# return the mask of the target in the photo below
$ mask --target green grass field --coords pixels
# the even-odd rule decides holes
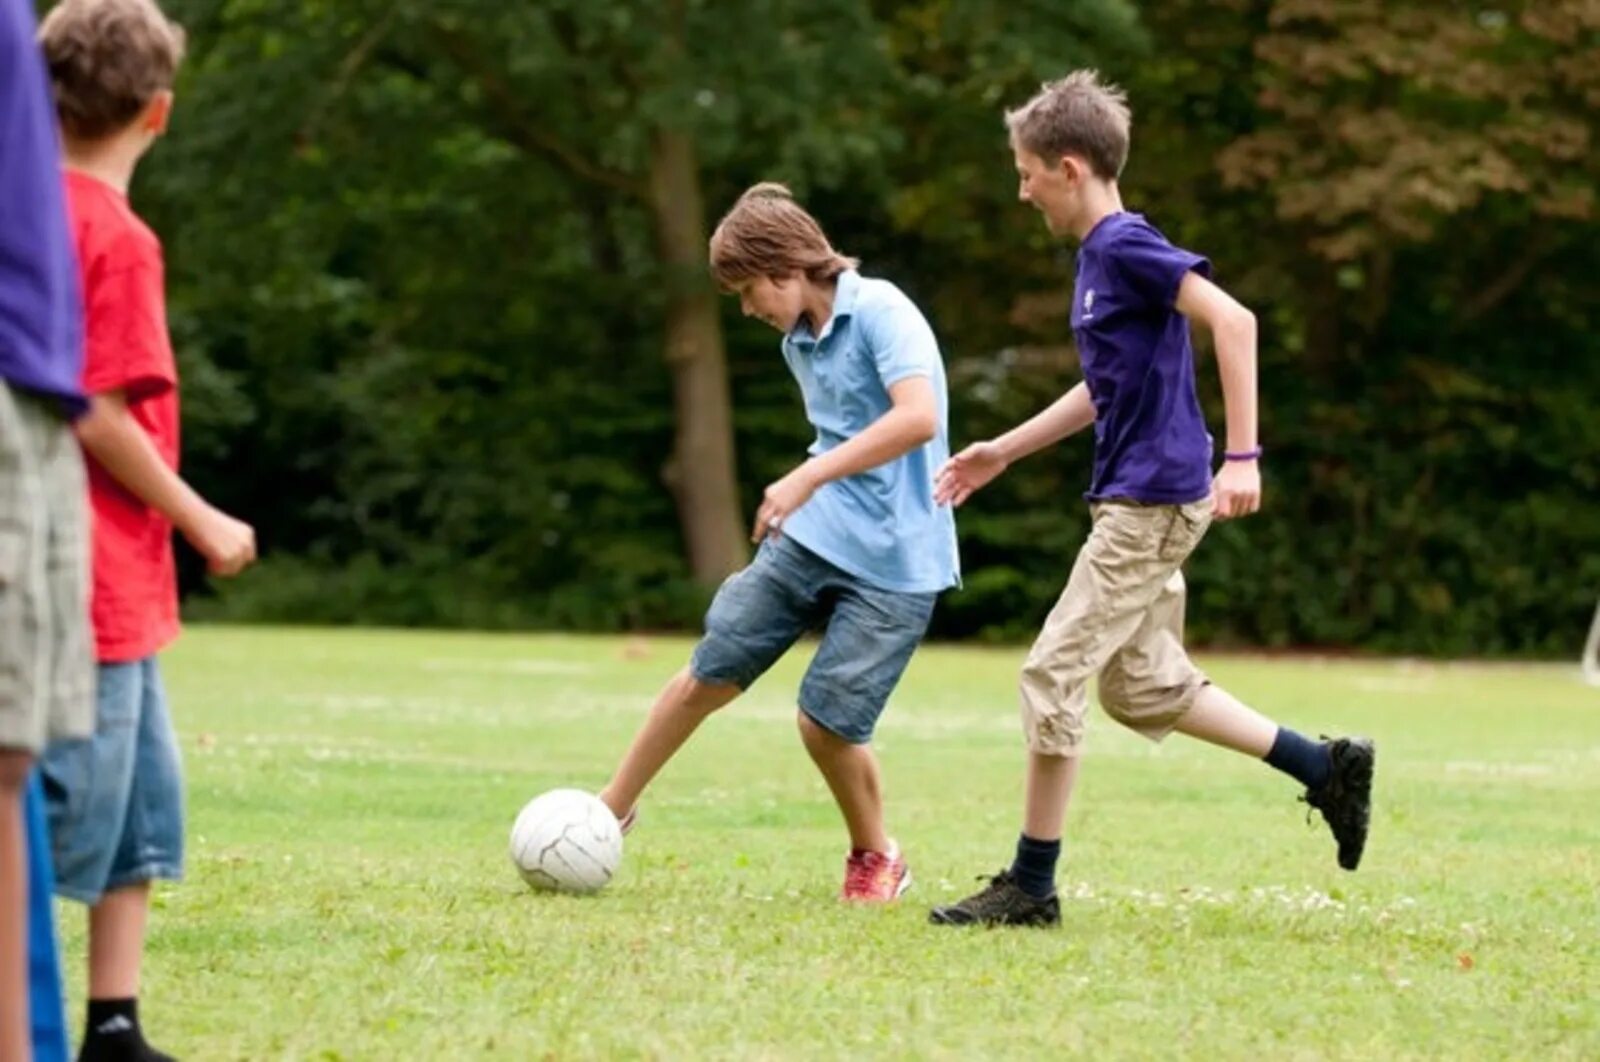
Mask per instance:
[[[1096,715],[1085,778],[1070,814],[1060,931],[949,930],[925,924],[927,905],[959,896],[1007,861],[1017,826],[1022,753],[1012,685],[1021,650],[926,648],[915,660],[879,732],[892,820],[918,883],[893,909],[844,909],[835,900],[845,843],[834,809],[795,736],[792,697],[807,654],[798,652],[703,730],[651,791],[616,884],[594,899],[533,895],[506,857],[508,825],[525,799],[553,786],[601,784],[659,683],[685,659],[688,641],[196,628],[164,659],[190,776],[190,881],[158,894],[142,1005],[153,1041],[187,1059],[825,1058],[849,1055],[965,1059],[1094,1053],[1096,1057],[1600,1058],[1600,696],[1563,667],[1201,658],[1215,678],[1258,707],[1306,731],[1367,732],[1379,740],[1378,802],[1364,869],[1339,872],[1325,827],[1308,827],[1291,784],[1262,765],[1179,738],[1153,747]],[[80,910],[61,908],[76,1022],[83,943]]]

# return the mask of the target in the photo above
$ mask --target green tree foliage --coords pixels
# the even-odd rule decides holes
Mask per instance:
[[[1132,90],[1137,125],[1124,199],[1215,262],[1218,277],[1260,313],[1268,507],[1258,518],[1216,530],[1192,566],[1194,633],[1215,640],[1453,652],[1563,651],[1576,642],[1600,575],[1600,356],[1595,208],[1596,23],[1592,3],[1443,5],[1294,0],[1167,4],[842,0],[666,3],[169,0],[193,38],[172,135],[143,170],[134,197],[168,241],[173,323],[185,374],[188,469],[205,490],[258,522],[269,556],[261,571],[207,607],[270,619],[623,628],[694,626],[710,579],[737,560],[728,536],[762,486],[797,462],[810,436],[771,333],[716,299],[698,265],[707,226],[747,183],[772,177],[793,184],[842,247],[913,293],[935,322],[951,366],[956,443],[1001,429],[1055,397],[1078,373],[1066,317],[1072,257],[1016,199],[1000,112],[1067,68],[1095,64]],[[943,635],[1026,636],[1054,599],[1084,528],[1085,439],[1023,464],[960,514],[967,587],[947,597],[937,622]],[[1220,429],[1221,407],[1203,342],[1204,397]]]
[[[1225,189],[1244,193],[1200,241],[1248,297],[1271,313],[1263,354],[1266,433],[1276,494],[1266,526],[1225,528],[1201,562],[1207,595],[1200,613],[1226,622],[1219,632],[1252,640],[1332,642],[1440,652],[1566,651],[1576,643],[1600,576],[1600,370],[1595,341],[1595,126],[1600,70],[1587,61],[1600,37],[1600,12],[1588,3],[1445,5],[1281,0],[1232,4],[1243,34],[1193,5],[1162,6],[1163,47],[1202,53],[1219,76],[1250,87],[1249,107],[1227,89],[1192,99],[1188,153],[1211,159]],[[1159,137],[1185,114],[1160,115]]]

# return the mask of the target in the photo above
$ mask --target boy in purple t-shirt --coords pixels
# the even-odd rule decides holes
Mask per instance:
[[[1043,412],[997,439],[974,444],[954,457],[940,473],[936,498],[959,505],[1019,459],[1094,424],[1096,458],[1089,492],[1093,525],[1059,601],[1029,654],[1020,682],[1029,755],[1025,820],[1013,864],[973,896],[930,913],[935,924],[1048,925],[1060,922],[1054,879],[1066,806],[1077,776],[1089,680],[1098,674],[1100,701],[1112,718],[1156,741],[1174,730],[1263,759],[1306,787],[1305,800],[1322,813],[1337,840],[1339,865],[1355,870],[1366,840],[1375,754],[1371,740],[1355,738],[1316,742],[1268,720],[1205,679],[1181,647],[1185,588],[1181,567],[1212,521],[1255,513],[1260,504],[1256,404],[1256,323],[1253,314],[1210,281],[1206,259],[1174,246],[1140,215],[1124,212],[1117,183],[1128,153],[1130,114],[1125,95],[1086,70],[1052,83],[1007,119],[1023,199],[1041,212],[1051,233],[1081,241],[1071,319],[1086,379]],[[1212,444],[1196,398],[1189,323],[1203,324],[1213,334],[1225,401],[1228,434],[1221,471],[1212,479]]]

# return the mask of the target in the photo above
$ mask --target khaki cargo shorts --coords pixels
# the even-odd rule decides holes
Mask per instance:
[[[1154,505],[1114,501],[1092,505],[1092,531],[1079,553],[1066,586],[1030,652],[1020,678],[1023,725],[1030,750],[1049,755],[1074,756],[1083,742],[1089,680],[1098,674],[1100,703],[1114,719],[1157,742],[1170,733],[1207,681],[1182,648],[1186,588],[1180,567],[1203,537],[1211,521],[1211,499],[1181,505]]]
[[[71,428],[49,400],[10,387],[0,379],[0,747],[38,752],[51,739],[89,736],[94,730],[94,665],[89,616],[89,561],[87,491],[81,451]]]

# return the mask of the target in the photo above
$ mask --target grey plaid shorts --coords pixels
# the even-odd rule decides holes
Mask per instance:
[[[82,456],[73,431],[49,399],[13,389],[0,379],[0,746],[37,752],[51,739],[89,736],[94,731],[94,665],[89,614],[89,556],[87,492]]]

